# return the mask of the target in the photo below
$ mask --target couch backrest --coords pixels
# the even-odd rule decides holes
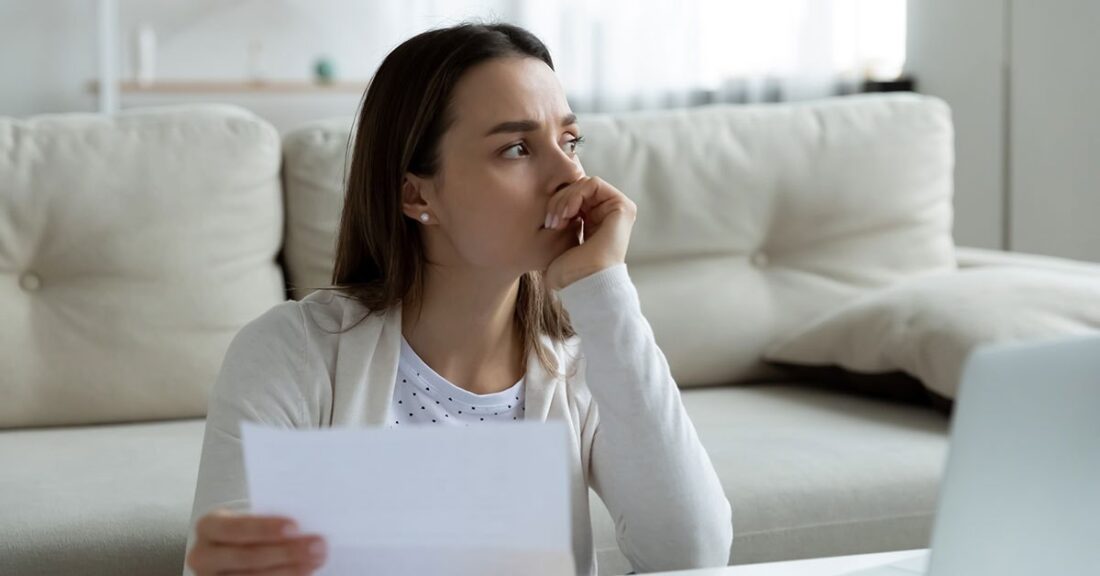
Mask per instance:
[[[284,219],[279,174],[280,136],[269,124],[242,110],[225,106],[203,105],[124,112],[114,117],[86,114],[42,116],[26,120],[0,118],[0,428],[128,421],[203,416],[208,394],[229,341],[240,327],[285,297],[282,271],[274,260],[281,246]]]
[[[804,103],[752,105],[718,105],[682,110],[582,116],[579,124],[588,141],[581,157],[588,174],[600,176],[630,196],[640,208],[627,259],[646,314],[680,386],[738,382],[779,376],[759,359],[765,346],[780,334],[856,296],[910,276],[953,268],[952,213],[953,134],[949,107],[940,99],[912,94],[859,95]],[[314,122],[284,137],[284,174],[288,209],[285,253],[288,277],[296,298],[329,283],[340,211],[346,147],[352,118]]]

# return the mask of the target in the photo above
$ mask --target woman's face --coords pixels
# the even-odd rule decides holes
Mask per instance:
[[[547,203],[554,192],[586,175],[575,152],[579,129],[554,71],[539,59],[526,57],[495,58],[468,70],[455,86],[451,104],[455,120],[440,142],[440,172],[429,180],[406,174],[405,213],[415,219],[426,209],[431,218],[424,230],[428,261],[439,264],[480,267],[517,276],[531,270],[544,270],[555,257],[578,243],[578,231],[543,229]]]

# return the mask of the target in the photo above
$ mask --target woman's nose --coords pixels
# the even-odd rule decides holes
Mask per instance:
[[[562,181],[553,189],[555,193],[579,180],[584,177],[583,171],[578,175],[571,176],[567,179]]]
[[[554,188],[554,193],[581,179],[586,175],[583,167],[578,159],[567,157],[566,163],[560,169],[561,171],[558,177],[559,182]]]

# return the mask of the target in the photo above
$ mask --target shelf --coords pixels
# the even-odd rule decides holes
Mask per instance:
[[[121,82],[118,91],[123,94],[167,94],[236,93],[279,94],[296,93],[361,93],[367,88],[367,81],[336,81],[329,83],[321,83],[306,81],[288,80],[234,81],[179,80],[181,81],[157,81],[151,84],[143,85],[133,81]],[[98,81],[93,80],[88,83],[88,91],[94,93],[98,91]]]

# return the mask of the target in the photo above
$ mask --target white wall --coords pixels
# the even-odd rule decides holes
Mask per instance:
[[[158,78],[172,80],[239,80],[246,79],[311,80],[315,59],[324,55],[334,60],[338,79],[366,81],[392,47],[430,25],[445,25],[470,17],[492,19],[507,8],[509,0],[310,0],[118,0],[119,75],[123,81],[135,78],[135,36],[138,25],[149,24],[155,30],[157,42],[156,70]],[[19,116],[53,112],[96,111],[97,100],[87,87],[98,76],[97,7],[96,0],[0,0],[0,115]],[[206,97],[194,94],[193,101],[211,100],[265,106],[274,111],[273,122],[282,129],[300,119],[353,114],[359,97],[336,94],[259,96],[221,93]],[[122,108],[178,101],[166,96],[122,94]],[[279,97],[287,98],[287,113],[281,116],[276,104]]]
[[[0,115],[19,116],[50,112],[94,111],[97,101],[85,91],[85,83],[96,76],[97,56],[96,2],[89,0],[0,0]]]
[[[943,97],[953,108],[956,131],[956,242],[961,245],[991,247],[1100,262],[1100,111],[1100,64],[1100,4],[1094,0],[967,0],[914,0],[909,3],[908,71],[916,75],[918,91]]]
[[[915,75],[918,91],[944,98],[952,108],[956,135],[955,202],[955,238],[958,245],[1003,249],[1004,207],[1004,117],[1006,109],[1003,87],[1005,81],[1004,20],[1005,0],[911,0],[908,4],[908,34],[906,71]]]
[[[134,32],[141,23],[148,23],[157,32],[158,66],[169,79],[238,80],[256,75],[267,78],[309,80],[316,57],[327,56],[335,60],[338,76],[347,79],[368,79],[390,50],[405,39],[421,31],[426,23],[446,23],[464,14],[492,15],[505,0],[466,1],[454,0],[255,0],[119,0],[119,29],[123,36],[120,52],[122,78],[132,78],[133,71]],[[252,47],[260,47],[254,67],[249,56]]]
[[[1093,0],[1060,0],[1045,2],[1013,1],[1012,27],[1011,206],[1012,249],[1022,251],[1100,261],[1100,63],[1100,3]]]

